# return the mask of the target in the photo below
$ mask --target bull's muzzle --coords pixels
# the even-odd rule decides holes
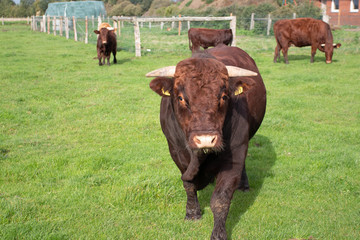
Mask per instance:
[[[218,137],[215,135],[197,135],[193,137],[193,141],[198,148],[211,148],[215,147],[216,143],[217,143]]]
[[[102,44],[107,44],[107,41],[102,41]]]

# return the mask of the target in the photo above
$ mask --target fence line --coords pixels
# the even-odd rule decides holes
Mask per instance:
[[[141,55],[141,44],[139,23],[149,22],[149,28],[151,28],[151,22],[161,22],[161,29],[162,29],[164,22],[172,22],[172,28],[174,28],[174,23],[178,21],[178,35],[180,35],[181,29],[181,22],[185,21],[189,22],[187,23],[188,29],[190,28],[190,21],[200,22],[215,21],[230,21],[230,29],[232,29],[233,35],[233,40],[232,45],[236,47],[236,16],[224,17],[184,17],[178,16],[180,17],[164,18],[146,18],[128,17],[124,17],[114,16],[112,19],[117,23],[119,34],[120,36],[120,30],[121,22],[126,21],[134,23],[135,46],[135,56],[140,57]]]
[[[49,34],[53,34],[59,36],[65,35],[66,39],[73,39],[76,41],[96,43],[97,37],[90,28],[97,28],[102,21],[107,21],[117,29],[116,34],[121,44],[117,44],[120,48],[135,52],[135,56],[141,56],[142,53],[150,52],[152,48],[156,50],[160,48],[155,47],[153,48],[149,38],[165,36],[174,37],[174,30],[180,35],[180,32],[191,27],[220,28],[227,28],[228,21],[233,32],[234,38],[232,45],[236,45],[236,27],[239,29],[247,29],[259,34],[273,35],[272,30],[273,23],[282,18],[275,18],[269,14],[265,16],[257,17],[253,12],[249,18],[236,18],[235,16],[219,17],[186,17],[152,18],[123,17],[121,16],[96,18],[92,17],[88,18],[60,17],[47,16],[35,17],[30,17],[31,29],[35,31],[40,31]],[[152,33],[158,31],[156,28],[165,33],[159,35],[160,32]],[[185,45],[183,37],[179,44]],[[297,18],[295,12],[291,18]],[[142,34],[143,39],[139,39]],[[166,50],[171,48],[171,44]]]
[[[271,18],[271,14],[269,13],[267,18],[255,18],[255,13],[252,13],[251,15],[250,26],[250,30],[253,30],[255,27],[255,20],[260,21],[266,21],[267,23],[267,31],[266,31],[268,36],[270,35],[271,25],[272,27],[272,22],[273,18]],[[297,18],[296,17],[296,13],[293,13],[293,19]]]

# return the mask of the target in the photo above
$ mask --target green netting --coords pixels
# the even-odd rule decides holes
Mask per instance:
[[[57,16],[70,17],[75,16],[76,18],[80,18],[91,17],[106,16],[106,12],[103,1],[78,1],[76,2],[60,2],[50,3],[48,4],[48,8],[45,13],[46,16]]]

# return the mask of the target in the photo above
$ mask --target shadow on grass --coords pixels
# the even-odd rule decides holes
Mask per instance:
[[[234,196],[232,200],[230,209],[227,220],[226,226],[228,237],[230,239],[237,237],[232,235],[233,230],[240,220],[242,216],[252,205],[256,199],[262,188],[265,178],[273,176],[271,169],[277,159],[276,154],[271,142],[266,136],[260,135],[255,135],[253,139],[250,141],[249,146],[248,155],[246,161],[246,169],[249,180],[250,191],[246,192],[239,191],[234,193]],[[210,201],[214,188],[214,184],[211,184],[203,190],[198,192],[200,205],[203,215],[206,212],[205,207],[210,207]],[[211,215],[211,210],[209,210]]]
[[[297,54],[291,55],[289,53],[288,57],[289,63],[290,65],[293,61],[295,63],[298,61],[307,60],[310,65],[311,53],[308,54],[310,55],[295,55]],[[319,52],[315,55],[314,60],[314,62],[324,62],[325,64],[326,59],[324,53],[320,52]],[[281,55],[280,59],[281,60],[276,63],[280,63],[284,64],[284,57]],[[332,61],[333,62],[337,62],[337,60],[333,58]]]

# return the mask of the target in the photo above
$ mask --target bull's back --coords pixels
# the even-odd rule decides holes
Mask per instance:
[[[278,43],[286,42],[294,45],[298,47],[309,46],[316,43],[324,44],[326,40],[330,38],[331,33],[330,27],[324,22],[320,20],[309,18],[300,18],[296,19],[286,19],[277,21],[274,25],[274,34],[276,39]]]

